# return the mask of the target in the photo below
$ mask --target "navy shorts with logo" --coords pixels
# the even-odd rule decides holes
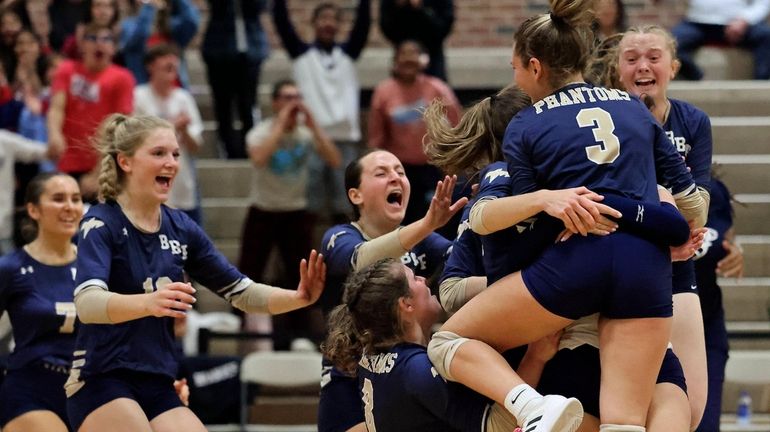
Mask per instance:
[[[567,241],[558,243],[548,248],[538,260],[522,272],[524,283],[537,302],[551,312],[564,318],[575,319],[598,312],[605,317],[618,319],[631,318],[672,317],[672,273],[669,250],[625,232],[617,232],[607,236],[574,236]]]
[[[694,261],[692,259],[682,262],[674,262],[672,265],[672,294],[691,293],[698,295],[699,293],[696,280]]]
[[[183,405],[173,386],[174,379],[165,375],[119,369],[86,378],[83,386],[67,399],[67,411],[71,427],[76,431],[89,414],[107,403],[120,398],[127,398],[136,401],[150,420],[165,412]]]

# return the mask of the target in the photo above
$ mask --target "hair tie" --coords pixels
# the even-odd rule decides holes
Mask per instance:
[[[565,20],[561,17],[557,15],[552,11],[549,11],[549,15],[551,20],[557,25],[565,23]]]

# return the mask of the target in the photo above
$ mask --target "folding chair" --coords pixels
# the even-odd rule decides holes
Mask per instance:
[[[319,352],[297,351],[278,351],[276,352],[256,352],[249,354],[242,360],[240,373],[241,387],[241,431],[245,432],[247,428],[249,399],[248,394],[248,384],[255,384],[283,388],[288,388],[318,385],[320,390],[320,384],[322,356]]]

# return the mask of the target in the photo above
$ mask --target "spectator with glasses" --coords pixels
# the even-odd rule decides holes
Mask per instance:
[[[134,79],[129,71],[112,63],[115,52],[115,37],[111,28],[97,24],[91,24],[84,30],[82,46],[83,61],[64,60],[57,69],[53,80],[51,101],[47,121],[51,151],[52,156],[58,159],[58,168],[79,180],[84,198],[94,199],[97,191],[96,178],[98,174],[98,155],[91,142],[91,138],[102,120],[112,113],[131,113],[133,106],[133,97]]]

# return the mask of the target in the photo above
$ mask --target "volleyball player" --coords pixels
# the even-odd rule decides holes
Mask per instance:
[[[452,192],[456,183],[456,177],[447,177],[438,184],[429,209],[424,217],[406,226],[400,226],[405,214],[411,188],[401,163],[391,152],[376,150],[362,156],[347,166],[345,174],[345,186],[353,211],[353,222],[346,224],[336,225],[327,230],[322,239],[322,249],[326,257],[328,268],[327,286],[321,300],[325,314],[342,302],[343,282],[351,271],[358,270],[382,258],[398,258],[418,275],[429,276],[445,261],[452,243],[432,231],[442,226],[467,203],[467,198],[462,198],[455,203],[451,202]],[[364,415],[356,377],[332,367],[329,361],[325,359],[323,372],[318,424],[320,432],[335,432],[351,430],[363,430]]]
[[[27,213],[36,229],[34,240],[12,253],[0,258],[0,309],[8,312],[13,330],[15,346],[9,358],[8,371],[0,391],[0,426],[4,432],[39,431],[63,432],[69,430],[67,425],[66,402],[63,386],[67,378],[74,344],[75,310],[73,299],[76,271],[75,263],[76,249],[71,240],[75,234],[83,212],[83,204],[77,182],[69,175],[58,173],[47,173],[36,176],[28,185],[25,200]]]
[[[203,424],[177,397],[173,383],[178,368],[173,333],[173,319],[183,317],[195,301],[192,285],[183,282],[185,273],[241,309],[250,312],[282,313],[312,304],[318,299],[323,288],[325,269],[321,256],[312,251],[309,260],[300,262],[300,282],[296,292],[255,283],[239,273],[215,248],[203,231],[185,213],[164,206],[178,168],[179,146],[172,126],[164,120],[147,116],[130,117],[116,114],[105,120],[100,128],[98,143],[101,152],[100,195],[104,202],[90,208],[79,229],[75,303],[80,321],[70,376],[66,385],[68,417],[74,431],[205,431]]]

